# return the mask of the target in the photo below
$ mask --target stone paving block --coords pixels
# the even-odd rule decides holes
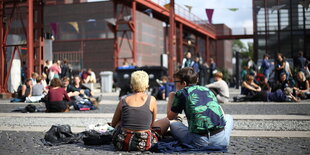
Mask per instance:
[[[68,144],[57,146],[44,146],[40,140],[40,139],[44,137],[44,132],[22,132],[4,131],[0,131],[0,154],[6,155],[11,154],[65,154],[100,154],[123,155],[146,154],[139,152],[131,152],[113,151],[112,145],[96,146],[86,146],[80,143],[78,144]],[[230,146],[227,153],[211,153],[214,154],[310,154],[310,138],[270,138],[248,137],[232,137]],[[147,152],[147,153],[151,154],[162,155],[162,153],[153,153]],[[193,154],[205,154],[203,153],[190,153]]]

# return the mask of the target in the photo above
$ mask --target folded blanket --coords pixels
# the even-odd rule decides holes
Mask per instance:
[[[200,148],[198,148],[188,144],[181,143],[175,140],[166,142],[163,141],[159,142],[153,147],[151,151],[153,152],[164,153],[172,153],[177,152],[184,153],[205,152],[203,153],[221,152],[227,152],[227,147],[213,146],[208,146]]]

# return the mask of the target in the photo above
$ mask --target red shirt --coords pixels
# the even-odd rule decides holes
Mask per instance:
[[[70,99],[68,95],[67,94],[67,93],[64,88],[59,88],[53,89],[55,88],[50,88],[48,94],[48,100],[49,102],[62,101],[65,99],[68,101],[70,101]]]

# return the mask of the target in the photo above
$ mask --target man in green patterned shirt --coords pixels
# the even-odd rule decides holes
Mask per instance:
[[[188,123],[188,127],[182,123],[177,121],[171,121],[170,126],[171,131],[173,136],[183,143],[191,145],[197,148],[201,148],[209,146],[213,146],[220,147],[224,149],[229,145],[230,136],[233,126],[233,120],[231,115],[225,115],[221,107],[218,103],[217,99],[213,92],[207,88],[203,86],[196,85],[198,80],[198,76],[196,72],[190,67],[185,67],[180,70],[176,73],[174,75],[175,84],[178,91],[174,94],[173,101],[168,103],[168,108],[172,107],[169,112],[169,108],[167,117],[171,120],[175,119],[178,115],[180,113],[184,110]]]

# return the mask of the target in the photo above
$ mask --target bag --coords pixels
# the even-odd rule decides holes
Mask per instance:
[[[100,133],[94,130],[89,130],[91,131],[87,131],[83,132],[84,135],[82,141],[83,139],[84,144],[87,145],[109,145],[112,141],[112,134],[108,133],[110,132]]]
[[[117,127],[113,134],[112,141],[114,145],[116,150],[129,151],[146,151],[148,150],[158,142],[158,138],[156,136],[155,131],[151,130],[150,130],[143,132],[139,132],[129,131],[121,128],[121,127]]]
[[[54,78],[55,74],[53,71],[50,71],[48,74],[48,79],[51,80]]]
[[[46,133],[44,137],[45,138],[40,140],[46,145],[48,145],[50,146],[64,144],[77,143],[82,137],[82,135],[80,134],[73,134],[69,125],[53,125]]]

